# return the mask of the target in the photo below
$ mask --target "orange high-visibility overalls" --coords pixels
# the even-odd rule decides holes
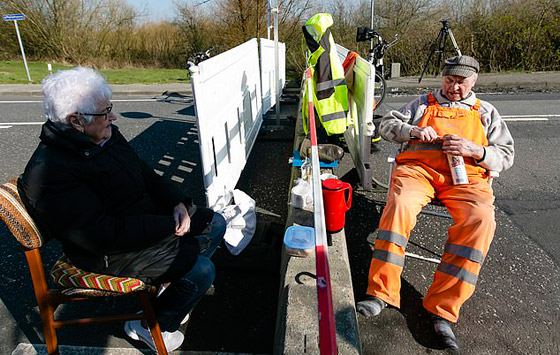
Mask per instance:
[[[469,185],[453,185],[449,166],[440,144],[410,142],[406,149],[396,157],[397,165],[391,178],[391,189],[387,199],[387,204],[383,211],[369,272],[367,294],[375,296],[396,307],[400,307],[400,280],[405,258],[405,248],[412,230],[416,223],[416,217],[423,207],[436,197],[445,204],[454,221],[454,225],[449,228],[447,241],[441,261],[435,273],[433,282],[423,302],[425,310],[456,323],[461,305],[473,294],[480,269],[494,235],[495,228],[494,207],[494,197],[484,168],[477,165],[473,158],[464,158],[469,181]],[[418,126],[423,127],[432,126],[439,136],[447,134],[455,134],[481,145],[488,146],[488,142],[483,128],[479,111],[480,99],[470,110],[440,106],[432,94],[429,94],[427,108]]]

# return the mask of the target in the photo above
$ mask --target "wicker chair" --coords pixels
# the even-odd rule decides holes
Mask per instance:
[[[77,325],[93,325],[102,324],[107,322],[146,319],[159,355],[167,353],[151,301],[155,295],[155,288],[137,279],[125,277],[117,277],[89,272],[73,266],[64,254],[56,263],[50,273],[58,289],[49,289],[45,275],[42,259],[39,249],[45,242],[35,223],[27,212],[20,198],[17,186],[17,177],[8,182],[0,187],[0,217],[18,242],[22,245],[30,271],[33,286],[40,312],[47,349],[49,354],[59,354],[56,330],[64,326]],[[54,313],[58,306],[62,304],[97,297],[113,297],[116,296],[137,296],[144,313],[136,314],[124,314],[89,318],[60,320],[54,318]]]

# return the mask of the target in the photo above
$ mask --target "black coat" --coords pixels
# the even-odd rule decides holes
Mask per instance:
[[[92,271],[120,274],[131,266],[120,265],[117,269],[107,262],[119,264],[123,260],[132,259],[136,270],[153,263],[152,256],[162,257],[162,250],[166,251],[160,268],[163,273],[179,253],[181,257],[181,272],[187,272],[195,262],[198,252],[197,242],[193,237],[174,238],[175,223],[172,215],[174,206],[189,199],[185,193],[171,182],[157,175],[136,153],[121,134],[116,126],[112,125],[112,137],[102,146],[96,145],[86,137],[66,125],[47,121],[42,128],[39,145],[27,165],[19,184],[24,203],[44,234],[61,242],[64,252],[76,266]],[[133,261],[135,257],[140,255],[144,260]]]

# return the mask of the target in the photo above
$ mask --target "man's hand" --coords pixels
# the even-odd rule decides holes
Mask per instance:
[[[473,142],[454,134],[452,135],[448,134],[443,137],[443,144],[442,149],[444,153],[454,155],[459,155],[465,157],[472,157],[477,160],[481,159],[484,155],[484,147]]]
[[[411,139],[412,137],[417,138],[422,142],[433,142],[440,137],[438,135],[436,132],[431,126],[423,127],[414,126],[410,132]]]
[[[176,224],[175,229],[175,235],[182,236],[187,233],[190,229],[190,225],[191,221],[187,211],[187,209],[183,203],[179,203],[174,209],[173,216]]]

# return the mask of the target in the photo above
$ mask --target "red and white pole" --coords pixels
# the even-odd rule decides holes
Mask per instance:
[[[321,355],[330,355],[337,354],[336,335],[332,297],[330,274],[328,259],[327,240],[322,191],[320,176],[320,168],[313,102],[311,68],[306,69],[307,90],[309,113],[309,124],[311,136],[312,179],[313,183],[314,218],[316,263],[316,277],[319,318],[319,346]]]

